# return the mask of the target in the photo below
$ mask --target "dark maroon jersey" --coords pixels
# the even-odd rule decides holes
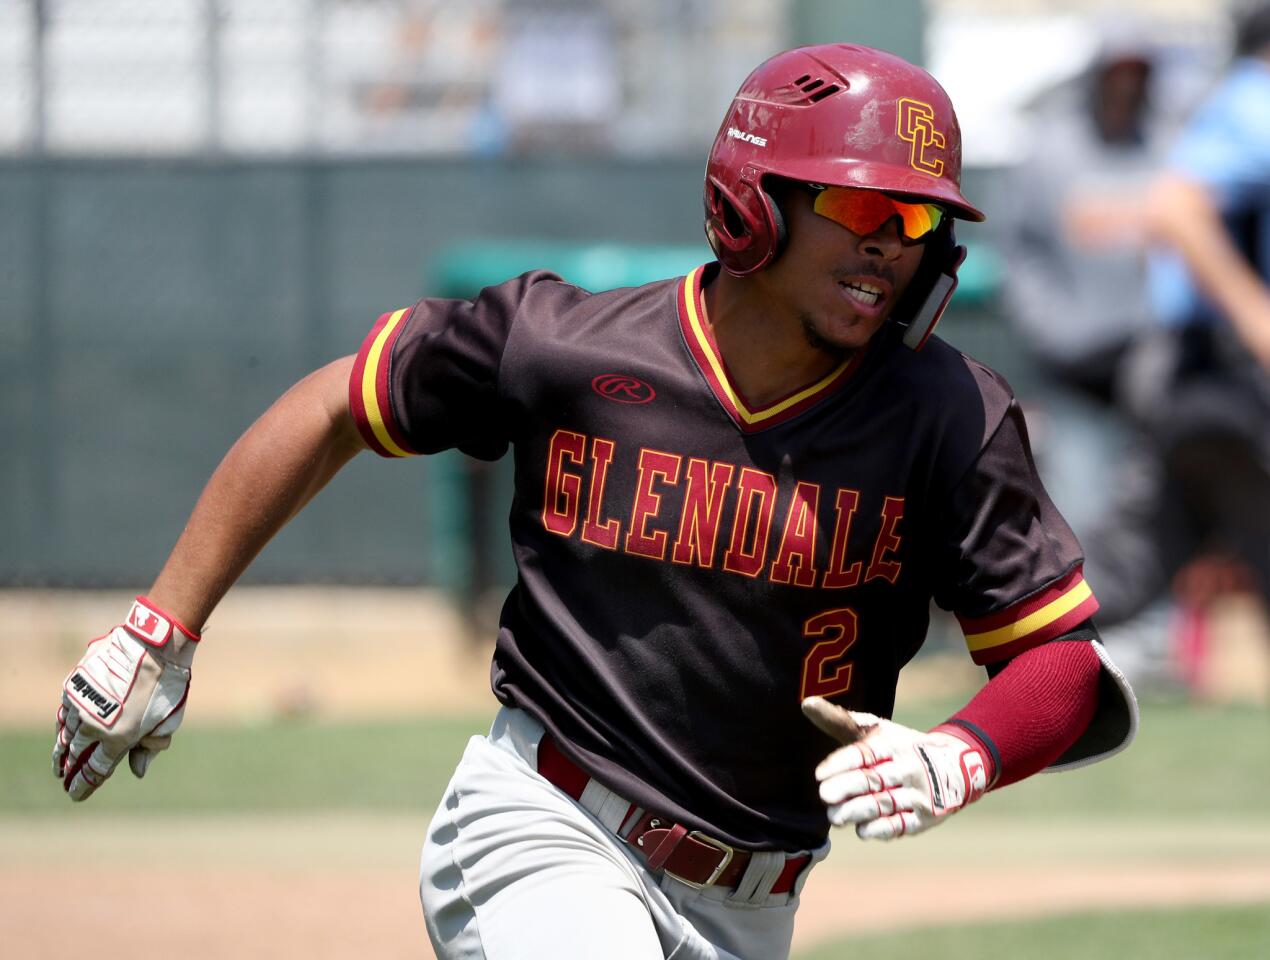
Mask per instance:
[[[812,770],[834,745],[802,716],[800,699],[817,693],[843,705],[890,716],[899,672],[925,640],[931,599],[958,616],[976,663],[995,662],[1058,636],[1092,614],[1097,604],[1081,575],[1079,546],[1036,477],[1020,409],[1003,378],[936,338],[918,353],[902,347],[889,326],[858,356],[804,389],[766,407],[754,408],[732,387],[707,325],[700,289],[710,264],[679,280],[592,294],[539,271],[484,290],[474,302],[428,299],[380,318],[361,348],[349,388],[354,414],[367,442],[384,456],[429,453],[452,447],[491,460],[513,449],[516,488],[509,521],[519,580],[504,605],[491,676],[496,697],[533,713],[591,775],[640,805],[744,847],[798,849],[819,845],[829,829]]]

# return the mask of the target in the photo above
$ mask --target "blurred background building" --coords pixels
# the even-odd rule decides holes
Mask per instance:
[[[0,101],[0,145],[8,151],[43,150],[66,154],[179,155],[225,153],[253,156],[302,153],[452,155],[510,150],[595,151],[636,156],[681,151],[713,132],[709,106],[727,97],[752,65],[770,52],[786,21],[786,4],[751,0],[556,2],[547,0],[74,0],[6,0],[0,6],[0,70],[5,79]]]
[[[628,157],[694,154],[713,136],[720,107],[755,63],[790,42],[817,41],[851,34],[926,61],[959,103],[971,164],[1007,164],[1019,157],[1027,136],[1022,107],[1047,88],[1065,81],[1097,50],[1107,14],[1135,11],[1172,63],[1211,60],[1220,50],[1225,28],[1221,5],[1199,0],[1137,0],[1125,3],[982,0],[903,0],[880,9],[858,0],[601,0],[0,0],[0,150],[13,154],[164,156],[223,154],[252,157],[303,154],[448,156],[501,151],[604,154]],[[1165,71],[1160,100],[1181,107],[1196,94],[1194,71]]]
[[[1055,386],[1001,305],[1019,213],[1028,217],[1028,158],[1064,104],[1082,104],[1089,67],[1105,48],[1110,22],[1131,16],[1136,42],[1153,57],[1149,92],[1154,135],[1166,140],[1223,68],[1229,28],[1225,8],[1208,0],[1140,0],[1112,3],[1002,0],[601,0],[0,0],[0,585],[145,586],[176,536],[200,487],[232,440],[285,387],[311,368],[355,349],[376,316],[427,294],[464,295],[532,266],[554,267],[583,286],[615,285],[679,273],[710,257],[701,230],[700,172],[721,115],[737,85],[760,60],[789,45],[843,39],[872,43],[925,63],[951,93],[963,126],[966,192],[989,212],[989,223],[961,231],[973,250],[943,335],[998,367],[1042,413]],[[473,586],[506,579],[500,510],[469,494],[486,489],[495,504],[506,479],[453,456],[404,467],[359,460],[251,568],[251,582],[431,583],[473,599]],[[1036,442],[1042,458],[1093,457],[1114,448],[1096,414]],[[1096,508],[1096,484],[1069,483],[1055,471],[1055,499],[1078,518]]]

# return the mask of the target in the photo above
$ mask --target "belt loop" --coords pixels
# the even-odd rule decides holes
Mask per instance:
[[[831,845],[831,841],[827,840],[821,846],[812,851],[808,861],[801,870],[795,880],[790,894],[791,898],[799,897],[813,867],[828,856]]]
[[[599,820],[610,832],[617,833],[626,819],[631,808],[630,803],[593,779],[589,779],[579,799],[580,804]]]
[[[758,851],[753,853],[749,862],[735,889],[728,897],[729,902],[745,905],[758,906],[765,905],[773,887],[782,874],[788,859],[783,852]]]
[[[643,817],[645,812],[644,808],[631,804],[626,817],[616,832],[620,839],[627,843],[631,843],[630,834]]]

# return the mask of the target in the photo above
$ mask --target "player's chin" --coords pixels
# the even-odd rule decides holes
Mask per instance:
[[[883,311],[866,317],[855,311],[839,309],[825,314],[820,323],[815,324],[815,332],[824,343],[841,350],[853,351],[864,347],[882,326],[889,311]]]

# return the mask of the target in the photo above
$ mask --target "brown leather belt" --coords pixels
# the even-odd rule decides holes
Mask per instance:
[[[751,858],[751,852],[738,849],[698,831],[693,831],[664,817],[644,811],[629,830],[616,834],[643,856],[649,869],[663,872],[695,888],[714,886],[735,888],[743,876]],[[551,736],[547,733],[538,745],[538,772],[575,800],[580,800],[591,777],[564,754]],[[776,894],[792,891],[799,874],[811,860],[810,854],[788,856],[785,866],[769,892]],[[624,825],[637,810],[632,803],[623,819]]]

